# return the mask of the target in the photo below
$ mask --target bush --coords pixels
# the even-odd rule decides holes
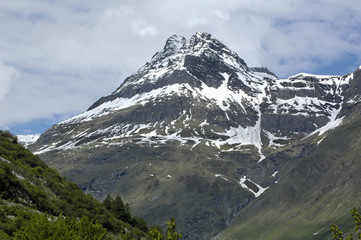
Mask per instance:
[[[92,223],[87,217],[82,217],[78,222],[74,219],[70,220],[69,218],[61,216],[54,220],[54,218],[50,218],[45,215],[35,214],[29,221],[14,234],[16,240],[36,240],[40,239],[47,240],[80,240],[84,239],[93,240],[101,240],[105,239],[106,231],[100,224],[96,223]]]

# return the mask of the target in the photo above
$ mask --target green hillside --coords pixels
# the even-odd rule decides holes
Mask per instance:
[[[77,185],[60,176],[56,170],[47,166],[40,158],[34,155],[17,142],[17,138],[13,136],[8,132],[0,131],[0,239],[151,239],[146,233],[147,227],[144,220],[131,215],[129,207],[118,197],[114,199],[108,198],[106,204],[101,203],[90,196],[81,191]],[[56,232],[62,232],[61,236],[56,236]]]
[[[289,240],[304,239],[312,239],[316,240],[331,239],[330,225],[335,222],[346,232],[353,232],[354,222],[350,213],[351,208],[361,208],[361,160],[361,117],[358,111],[352,116],[344,121],[343,125],[322,136],[314,136],[301,142],[280,150],[272,155],[271,158],[282,160],[282,166],[279,172],[279,181],[267,191],[259,199],[240,211],[237,217],[228,228],[218,235],[217,239],[270,239],[285,239]]]

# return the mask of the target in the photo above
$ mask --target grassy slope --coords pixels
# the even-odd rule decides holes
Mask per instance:
[[[0,234],[4,234],[4,236],[12,236],[14,232],[22,226],[35,213],[46,213],[54,216],[63,215],[78,218],[84,216],[88,216],[91,221],[97,221],[105,227],[113,231],[117,235],[109,234],[115,237],[121,237],[126,229],[130,230],[130,235],[137,238],[145,235],[138,229],[134,228],[130,225],[119,220],[106,210],[102,203],[99,202],[89,195],[84,194],[77,185],[60,176],[56,170],[47,166],[39,157],[35,156],[21,145],[16,143],[16,138],[5,132],[0,131]]]
[[[176,143],[173,145],[161,146],[157,148],[141,146],[134,144],[125,145],[121,147],[117,146],[102,149],[96,148],[86,150],[70,152],[69,156],[78,159],[88,159],[86,163],[74,160],[69,160],[69,166],[74,162],[75,171],[70,168],[62,168],[61,173],[79,184],[93,182],[89,189],[98,199],[103,197],[99,194],[109,192],[113,195],[119,195],[130,204],[135,214],[143,217],[151,224],[163,225],[171,217],[175,217],[177,221],[177,226],[182,235],[194,240],[194,234],[205,234],[203,239],[209,239],[210,235],[216,234],[226,226],[226,221],[238,207],[240,200],[247,199],[250,194],[239,186],[236,168],[242,165],[231,159],[219,161],[217,157],[219,150],[210,151],[202,142],[190,152],[188,148],[194,144],[182,146]],[[226,181],[220,177],[215,177],[219,173],[223,174],[231,180]]]
[[[240,212],[236,220],[219,237],[227,239],[325,239],[330,239],[329,227],[333,222],[337,222],[346,230],[351,230],[353,221],[349,213],[352,207],[361,207],[361,179],[360,175],[361,169],[361,116],[356,115],[341,126],[328,134],[326,138],[317,145],[319,138],[315,138],[307,144],[300,144],[285,152],[300,152],[294,156],[285,156],[284,162],[280,171],[280,181],[269,189],[258,201],[252,203]],[[312,235],[317,232],[317,235]]]

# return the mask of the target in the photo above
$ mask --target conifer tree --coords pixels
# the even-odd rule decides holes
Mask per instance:
[[[115,217],[123,221],[128,222],[130,222],[129,221],[124,204],[122,200],[118,195],[111,203],[111,211]]]
[[[170,221],[167,222],[167,239],[170,240],[177,240],[181,238],[182,236],[182,235],[176,232],[176,225],[175,220],[174,218],[170,218]]]
[[[344,235],[340,228],[336,224],[332,224],[330,227],[330,229],[332,233],[332,239],[337,240],[350,240],[354,239],[352,233],[347,233],[344,238]],[[361,216],[357,209],[355,208],[351,210],[351,214],[355,221],[355,227],[356,235],[358,239],[361,239]]]
[[[106,209],[110,211],[111,207],[112,199],[109,194],[108,194],[105,199],[104,198],[103,204]]]

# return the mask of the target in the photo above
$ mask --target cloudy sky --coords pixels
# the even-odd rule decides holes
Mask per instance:
[[[221,0],[120,0],[2,0],[0,7],[0,129],[7,129],[16,134],[30,134],[44,131],[52,125],[84,111],[97,99],[110,93],[118,87],[126,77],[133,73],[152,57],[156,51],[162,49],[167,38],[174,34],[185,36],[188,40],[195,32],[209,32],[233,50],[251,66],[266,66],[282,78],[301,72],[341,75],[354,71],[361,63],[361,1],[357,0]]]

